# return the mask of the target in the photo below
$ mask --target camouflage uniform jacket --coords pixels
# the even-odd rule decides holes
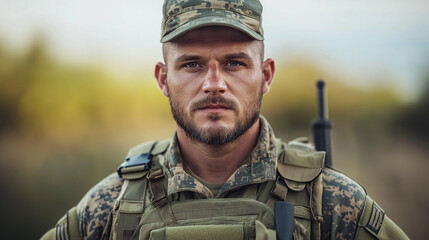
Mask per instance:
[[[224,183],[216,196],[204,185],[185,171],[182,160],[176,135],[171,141],[164,164],[167,169],[168,185],[168,195],[180,193],[193,194],[195,198],[229,197],[234,192],[249,185],[276,179],[276,167],[277,159],[273,132],[267,121],[261,117],[261,125],[259,138],[256,146],[242,166]],[[322,172],[323,184],[322,212],[323,220],[321,227],[321,239],[354,239],[359,228],[359,222],[363,214],[367,196],[365,190],[353,180],[337,171],[326,167]],[[115,172],[107,177],[91,189],[84,197],[77,206],[78,229],[81,239],[89,240],[98,239],[109,239],[112,222],[112,209],[115,201],[120,193],[123,182]],[[69,239],[67,227],[68,218],[63,218],[56,226],[55,231],[56,239]],[[372,221],[374,232],[380,228],[373,224],[381,224],[380,220],[386,219],[383,211],[374,203],[371,218],[374,212],[378,214],[376,219]],[[369,239],[376,239],[374,235],[368,234]]]

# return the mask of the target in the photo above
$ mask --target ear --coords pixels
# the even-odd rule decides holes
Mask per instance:
[[[267,93],[270,89],[273,79],[275,70],[275,63],[273,59],[269,58],[262,63],[263,81],[264,81],[263,88],[263,93]]]
[[[169,97],[168,95],[167,86],[167,70],[165,64],[158,62],[155,67],[155,71],[154,74],[157,81],[158,86],[164,96]]]

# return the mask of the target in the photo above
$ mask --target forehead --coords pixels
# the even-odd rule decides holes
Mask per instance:
[[[188,54],[192,52],[215,52],[219,54],[237,51],[245,52],[252,57],[258,57],[255,55],[260,55],[262,50],[259,41],[253,39],[244,33],[238,30],[232,28],[219,26],[211,26],[209,27],[201,27],[188,32],[176,38],[172,41],[164,44],[164,58],[168,58],[172,57],[173,59],[179,55],[186,53]]]

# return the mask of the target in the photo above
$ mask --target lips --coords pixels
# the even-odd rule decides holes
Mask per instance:
[[[230,108],[224,105],[220,104],[209,104],[207,105],[206,105],[200,108],[201,110],[208,109],[208,110],[211,109],[230,109]]]
[[[220,114],[226,111],[230,110],[230,108],[224,105],[220,104],[208,104],[210,105],[206,105],[201,108],[197,109],[199,110],[206,113],[211,114]]]

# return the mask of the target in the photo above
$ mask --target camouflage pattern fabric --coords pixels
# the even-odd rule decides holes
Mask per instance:
[[[83,198],[77,206],[77,211],[79,222],[79,230],[82,239],[92,240],[99,239],[108,239],[110,234],[110,229],[106,228],[111,217],[111,213],[114,203],[120,192],[123,182],[116,173],[113,173],[94,186]]]
[[[324,221],[322,225],[322,239],[353,239],[365,200],[366,193],[357,183],[338,171],[326,168],[323,172],[323,197],[322,204]],[[115,201],[121,189],[122,182],[115,172],[103,180],[89,191],[78,205],[79,226],[82,239],[88,240],[109,238],[112,218],[111,212]],[[257,145],[243,165],[235,172],[223,186],[219,194],[235,189],[253,184],[275,179],[276,157],[276,152],[273,132],[269,124],[262,117],[261,128]],[[167,166],[170,170],[168,188],[169,194],[184,191],[191,191],[207,198],[214,197],[208,188],[184,171],[177,140],[174,136],[167,154],[168,160]]]
[[[169,195],[175,193],[182,191],[191,191],[202,194],[205,198],[210,198],[214,197],[213,193],[211,192],[209,188],[205,186],[200,182],[190,175],[184,171],[183,161],[182,163],[181,156],[178,141],[176,135],[172,141],[170,147],[170,151],[168,164],[170,167],[170,172],[171,176],[168,180],[168,191],[167,189]]]
[[[329,168],[325,168],[323,171],[323,189],[322,208],[324,221],[322,224],[322,239],[339,239],[337,240],[353,239],[358,226],[357,227],[365,203],[366,193],[364,189],[354,181],[343,174]]]
[[[216,0],[212,1],[196,0],[168,0],[164,2],[163,11],[163,17],[161,35],[161,42],[166,42],[185,32],[198,27],[213,25],[220,25],[232,27],[237,29],[243,31],[255,39],[259,40],[263,40],[263,31],[261,22],[262,6],[259,0]]]

